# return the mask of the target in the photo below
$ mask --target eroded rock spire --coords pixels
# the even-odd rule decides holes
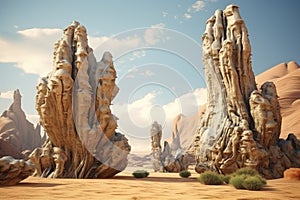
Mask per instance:
[[[238,6],[234,5],[228,5],[224,11],[217,10],[213,16],[207,20],[205,32],[202,37],[203,45],[203,60],[205,67],[205,72],[208,94],[208,101],[205,114],[201,118],[200,124],[193,147],[197,163],[196,170],[200,172],[208,168],[216,170],[220,173],[229,174],[242,167],[250,167],[255,168],[268,178],[277,178],[282,176],[284,169],[290,167],[290,162],[286,162],[291,153],[286,152],[280,148],[290,142],[279,141],[281,122],[280,110],[275,85],[270,82],[263,84],[261,88],[257,89],[251,63],[251,49],[246,26],[239,13]],[[292,144],[291,148],[295,149],[300,148]],[[278,159],[278,163],[274,163],[273,158]]]
[[[118,92],[118,88],[115,83],[116,75],[116,71],[113,64],[112,56],[109,52],[105,52],[101,61],[97,63],[93,51],[88,45],[87,32],[86,28],[77,22],[74,22],[65,29],[62,37],[54,46],[54,55],[53,68],[47,77],[41,79],[37,87],[36,104],[36,108],[41,118],[41,122],[49,138],[41,148],[37,148],[30,156],[37,169],[35,174],[39,176],[46,177],[99,178],[110,177],[125,169],[127,165],[127,156],[131,149],[125,136],[116,132],[117,122],[117,118],[111,112],[110,108],[111,102]]]

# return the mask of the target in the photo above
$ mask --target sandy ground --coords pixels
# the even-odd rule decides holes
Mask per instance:
[[[149,177],[142,179],[133,178],[129,172],[122,172],[113,178],[107,179],[50,179],[31,177],[24,180],[16,186],[0,187],[0,199],[57,199],[144,199],[182,199],[186,200],[197,199],[238,199],[242,200],[251,199],[276,199],[280,200],[291,199],[300,199],[300,181],[290,181],[282,179],[273,180],[269,180],[266,187],[260,191],[256,191],[238,190],[229,185],[213,186],[208,186],[197,182],[196,178],[199,174],[194,174],[189,178],[181,178],[176,174],[151,173]]]

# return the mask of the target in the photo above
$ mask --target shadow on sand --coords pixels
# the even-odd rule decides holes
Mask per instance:
[[[169,177],[151,177],[151,174],[150,177],[142,178],[136,178],[132,176],[118,176],[118,175],[116,176],[110,179],[112,179],[134,181],[144,181],[161,182],[195,182],[198,180],[195,178],[183,178],[177,177],[179,178]]]

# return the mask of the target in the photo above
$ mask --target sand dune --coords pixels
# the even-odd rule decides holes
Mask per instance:
[[[268,181],[267,186],[261,191],[256,191],[238,190],[230,185],[212,186],[203,185],[196,180],[197,174],[193,173],[191,178],[185,179],[179,177],[178,174],[164,173],[151,173],[149,177],[144,179],[136,179],[132,177],[130,173],[123,172],[111,179],[50,179],[30,177],[19,184],[15,186],[7,187],[0,187],[0,198],[5,200],[16,199],[67,199],[160,199],[164,200],[171,199],[279,199],[300,199],[300,182],[281,179],[273,180]]]
[[[277,91],[279,98],[279,102],[281,107],[282,121],[281,138],[286,138],[289,133],[294,133],[299,140],[300,136],[300,125],[299,121],[300,111],[300,68],[297,63],[292,61],[287,64],[283,63],[279,64],[255,77],[258,84],[258,87],[266,81],[272,81],[276,84]]]

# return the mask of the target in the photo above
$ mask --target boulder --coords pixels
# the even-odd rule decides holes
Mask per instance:
[[[26,161],[22,159],[14,159],[13,157],[9,156],[5,156],[1,158],[0,159],[0,185],[14,185],[25,179],[33,173],[35,169],[33,164],[32,164],[30,160]]]
[[[284,179],[291,180],[300,180],[300,168],[291,168],[284,171]]]

